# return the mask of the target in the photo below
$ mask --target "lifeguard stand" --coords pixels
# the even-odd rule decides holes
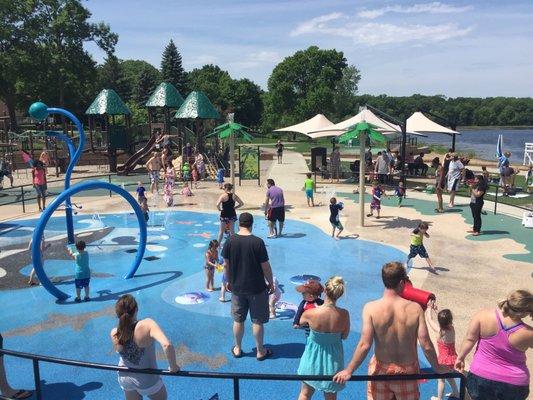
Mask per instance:
[[[523,165],[532,165],[533,163],[533,143],[525,143],[524,154]]]

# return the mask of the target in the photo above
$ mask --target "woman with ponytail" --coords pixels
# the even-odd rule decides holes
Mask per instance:
[[[161,345],[168,360],[170,373],[179,371],[174,348],[156,322],[151,319],[137,320],[138,307],[135,298],[128,294],[120,297],[115,306],[116,314],[119,320],[118,326],[111,331],[111,338],[115,351],[120,354],[119,366],[124,366],[129,368],[150,369],[157,369],[155,346],[156,341]],[[134,373],[118,372],[118,378],[119,384],[124,391],[126,400],[139,400],[146,396],[152,400],[167,400],[167,394],[166,389],[160,376]]]
[[[298,370],[298,375],[334,375],[344,368],[344,356],[342,341],[348,337],[350,326],[349,314],[347,310],[337,307],[336,302],[345,292],[345,282],[341,277],[336,276],[329,279],[325,285],[325,299],[323,305],[304,312],[300,320],[300,324],[309,324],[310,331],[305,350],[302,356]],[[326,400],[336,400],[337,392],[343,389],[344,385],[338,384],[331,381],[303,381],[298,400],[306,400],[311,398],[316,390],[322,391]]]
[[[516,290],[498,304],[498,308],[480,311],[472,318],[455,364],[455,368],[463,372],[465,365],[465,358],[477,343],[476,350],[467,377],[467,389],[472,400],[525,400],[529,393],[530,374],[526,362],[526,351],[533,347],[533,327],[525,324],[522,320],[527,317],[533,317],[533,296],[528,290]]]

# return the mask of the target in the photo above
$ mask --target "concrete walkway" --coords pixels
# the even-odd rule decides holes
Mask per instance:
[[[283,164],[277,164],[277,156],[275,155],[269,170],[267,176],[275,181],[276,185],[280,187],[285,191],[298,191],[302,190],[305,178],[306,180],[305,174],[309,172],[309,169],[306,161],[302,154],[290,151],[284,151],[283,156]]]

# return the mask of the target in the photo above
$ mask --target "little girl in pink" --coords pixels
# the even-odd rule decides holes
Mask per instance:
[[[428,314],[427,318],[429,326],[438,334],[437,344],[438,350],[438,363],[448,368],[448,372],[453,372],[457,355],[455,347],[455,330],[453,324],[453,317],[450,309],[444,309],[437,313],[437,307],[433,301],[426,311]],[[453,378],[446,379],[452,388],[452,392],[446,395],[446,398],[459,398],[459,391],[456,383]],[[432,396],[430,400],[442,400],[444,396],[445,383],[444,379],[438,379],[438,391],[437,396]],[[438,325],[434,319],[435,313],[437,315]]]

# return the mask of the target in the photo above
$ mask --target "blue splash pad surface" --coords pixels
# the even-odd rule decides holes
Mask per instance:
[[[0,292],[2,311],[0,330],[4,336],[4,348],[58,357],[104,363],[117,364],[118,358],[112,348],[108,333],[117,324],[113,306],[120,295],[130,293],[136,297],[140,309],[139,318],[150,317],[157,321],[183,356],[180,360],[184,370],[226,372],[295,373],[306,341],[304,331],[292,329],[292,310],[280,310],[279,317],[265,325],[265,344],[274,350],[274,357],[262,363],[256,362],[251,326],[248,322],[243,345],[245,357],[233,360],[230,353],[233,342],[231,327],[230,304],[218,302],[219,292],[213,292],[204,302],[189,305],[176,303],[176,297],[189,292],[205,292],[204,254],[209,240],[216,238],[218,231],[218,217],[214,214],[186,212],[152,213],[149,223],[149,244],[145,257],[158,257],[152,261],[143,261],[134,279],[122,280],[134,256],[126,251],[136,248],[138,229],[134,216],[129,214],[107,214],[92,218],[85,215],[75,217],[75,233],[88,229],[115,228],[104,238],[88,245],[92,272],[102,276],[91,279],[91,303],[74,304],[71,299],[60,305],[41,287]],[[296,275],[317,275],[324,283],[331,275],[342,275],[347,283],[347,292],[338,304],[350,311],[352,324],[349,338],[344,342],[345,360],[349,360],[360,336],[362,307],[366,302],[380,297],[382,290],[380,269],[384,262],[405,259],[406,254],[383,244],[351,239],[335,241],[314,225],[290,220],[287,224],[286,237],[268,240],[266,222],[257,217],[253,233],[265,239],[274,273],[280,284],[283,302],[298,304],[302,299],[290,279]],[[40,364],[44,398],[79,399],[123,398],[115,373],[49,364]],[[208,399],[216,393],[223,399],[233,399],[231,381],[182,378],[164,378],[170,398]],[[297,398],[299,382],[275,382],[241,381],[241,398],[247,399],[264,392],[271,399]],[[0,246],[28,241],[37,220],[10,221],[8,229],[0,226]],[[31,362],[11,357],[5,358],[10,381],[16,387],[34,387]],[[72,275],[73,264],[65,261],[45,259],[45,269],[52,275]],[[350,383],[339,395],[339,399],[365,398],[365,383]],[[64,233],[64,218],[52,218],[45,232],[47,237]],[[430,382],[420,386],[423,398],[427,398],[436,392],[436,383]],[[63,290],[74,294],[72,279],[61,283]],[[215,286],[220,286],[221,274],[215,273]],[[366,374],[368,359],[357,373]],[[159,366],[166,369],[166,360],[160,359]],[[20,272],[28,273],[31,266],[27,266]],[[423,367],[428,365],[420,352]]]

